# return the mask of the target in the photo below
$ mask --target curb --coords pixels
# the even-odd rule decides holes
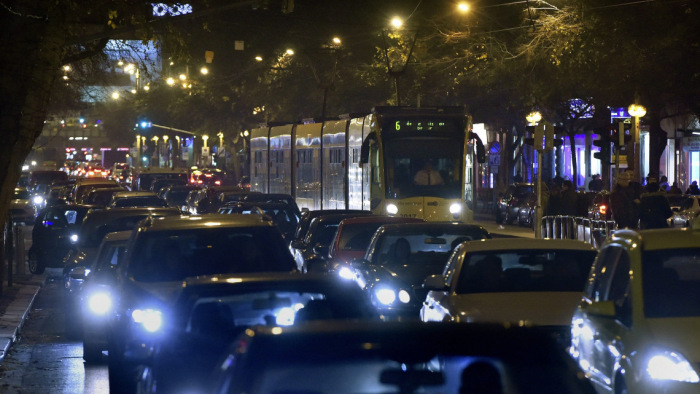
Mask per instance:
[[[44,275],[37,286],[36,282],[29,284],[22,284],[14,299],[8,306],[4,314],[0,316],[0,362],[2,362],[10,347],[17,339],[17,337],[31,309],[35,299],[39,291],[46,281],[47,277]]]

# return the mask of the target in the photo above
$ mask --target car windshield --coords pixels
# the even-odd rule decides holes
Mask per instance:
[[[666,249],[655,251],[645,251],[642,256],[642,276],[644,308],[646,318],[695,317],[700,316],[700,305],[697,301],[700,297],[700,248],[685,248],[683,249]]]
[[[23,189],[21,190],[16,190],[15,189],[13,198],[16,199],[30,200],[30,194],[28,190]]]
[[[596,254],[594,250],[548,250],[493,251],[466,254],[457,283],[456,292],[460,294],[499,292],[581,292]]]
[[[370,258],[374,265],[391,265],[395,266],[406,265],[435,264],[442,268],[453,249],[460,243],[464,241],[484,238],[486,234],[476,234],[466,235],[462,233],[448,233],[436,234],[435,232],[427,233],[402,233],[386,234],[378,240]]]
[[[344,251],[362,251],[366,250],[375,232],[384,223],[378,222],[376,223],[367,223],[343,226],[342,232],[338,241],[338,249]]]
[[[116,207],[168,207],[167,202],[160,198],[156,196],[146,196],[144,197],[131,197],[119,198],[113,201],[113,203],[109,206]]]
[[[145,232],[137,238],[135,249],[130,255],[129,271],[135,280],[146,282],[179,281],[191,276],[249,272],[292,271],[296,266],[277,229],[272,227],[259,227],[245,228],[211,228]]]

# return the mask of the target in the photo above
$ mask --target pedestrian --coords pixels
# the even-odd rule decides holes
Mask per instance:
[[[571,180],[564,180],[562,184],[560,200],[560,214],[570,216],[576,216],[577,210],[577,203],[578,197]]]
[[[660,190],[659,185],[652,180],[646,185],[647,192],[641,195],[640,202],[640,229],[668,228],[667,220],[673,213],[664,192]]]
[[[604,186],[603,182],[599,174],[595,174],[591,176],[593,177],[592,178],[588,185],[589,191],[595,191],[597,192],[603,190]]]
[[[548,201],[546,205],[546,209],[544,211],[546,216],[551,216],[560,215],[561,209],[561,188],[555,184],[552,184],[549,188],[549,196]]]
[[[673,182],[673,183],[668,191],[668,194],[682,194],[682,190],[678,187],[677,182]]]
[[[631,184],[632,172],[623,172],[617,176],[616,183],[610,195],[610,206],[612,214],[618,228],[637,228],[639,219],[639,205],[640,201],[637,196],[636,192]]]
[[[697,181],[693,181],[690,186],[686,191],[685,194],[696,195],[700,195],[700,188],[699,190]]]
[[[659,182],[659,186],[660,190],[667,192],[669,190],[669,186],[667,176],[663,175],[660,179]]]

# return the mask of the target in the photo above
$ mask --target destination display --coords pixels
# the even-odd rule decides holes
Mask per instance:
[[[383,129],[387,131],[405,132],[406,131],[456,131],[464,128],[464,126],[459,127],[459,123],[463,123],[463,119],[458,119],[414,118],[384,118],[383,121],[384,125]]]

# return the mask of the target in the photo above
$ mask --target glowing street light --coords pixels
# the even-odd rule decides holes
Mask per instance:
[[[115,100],[119,99],[120,98],[120,94],[116,91],[112,93],[111,97]]]
[[[69,65],[65,65],[64,67],[63,65],[63,69],[66,73],[67,72],[71,71],[71,67]]]
[[[639,118],[646,114],[646,109],[644,106],[636,104],[631,104],[628,108],[628,113],[633,117],[632,122],[631,134],[634,142],[634,153],[633,157],[634,175],[634,180],[641,183],[641,179],[642,173],[641,174],[640,151],[640,123]]]
[[[398,17],[394,17],[393,19],[392,17],[391,23],[390,21],[392,27],[399,29],[397,28],[401,28],[403,24],[403,20],[402,19]]]
[[[255,60],[259,62],[261,62],[263,60],[262,56],[258,56],[260,55],[256,56],[255,55]]]
[[[179,78],[181,81],[185,81],[187,78],[188,77],[184,74],[181,74],[180,73]]]
[[[531,124],[538,123],[540,122],[542,118],[541,113],[537,111],[533,111],[526,116],[526,120]]]
[[[203,75],[207,75],[209,71],[207,67],[206,68],[205,66],[200,69],[200,73]]]
[[[468,4],[464,2],[460,2],[457,6],[458,11],[462,13],[465,13],[469,11],[469,6]]]
[[[335,45],[340,45],[342,42],[340,38],[338,37],[334,37],[333,36],[332,41]]]
[[[207,147],[207,142],[209,138],[209,136],[205,134],[205,135],[202,136],[203,142],[203,146],[206,147]]]
[[[294,53],[295,53],[293,49],[287,49],[285,52],[286,54],[292,56],[290,55],[294,55]]]
[[[173,86],[175,83],[175,79],[171,77],[168,77],[166,81],[167,84],[171,86]]]

